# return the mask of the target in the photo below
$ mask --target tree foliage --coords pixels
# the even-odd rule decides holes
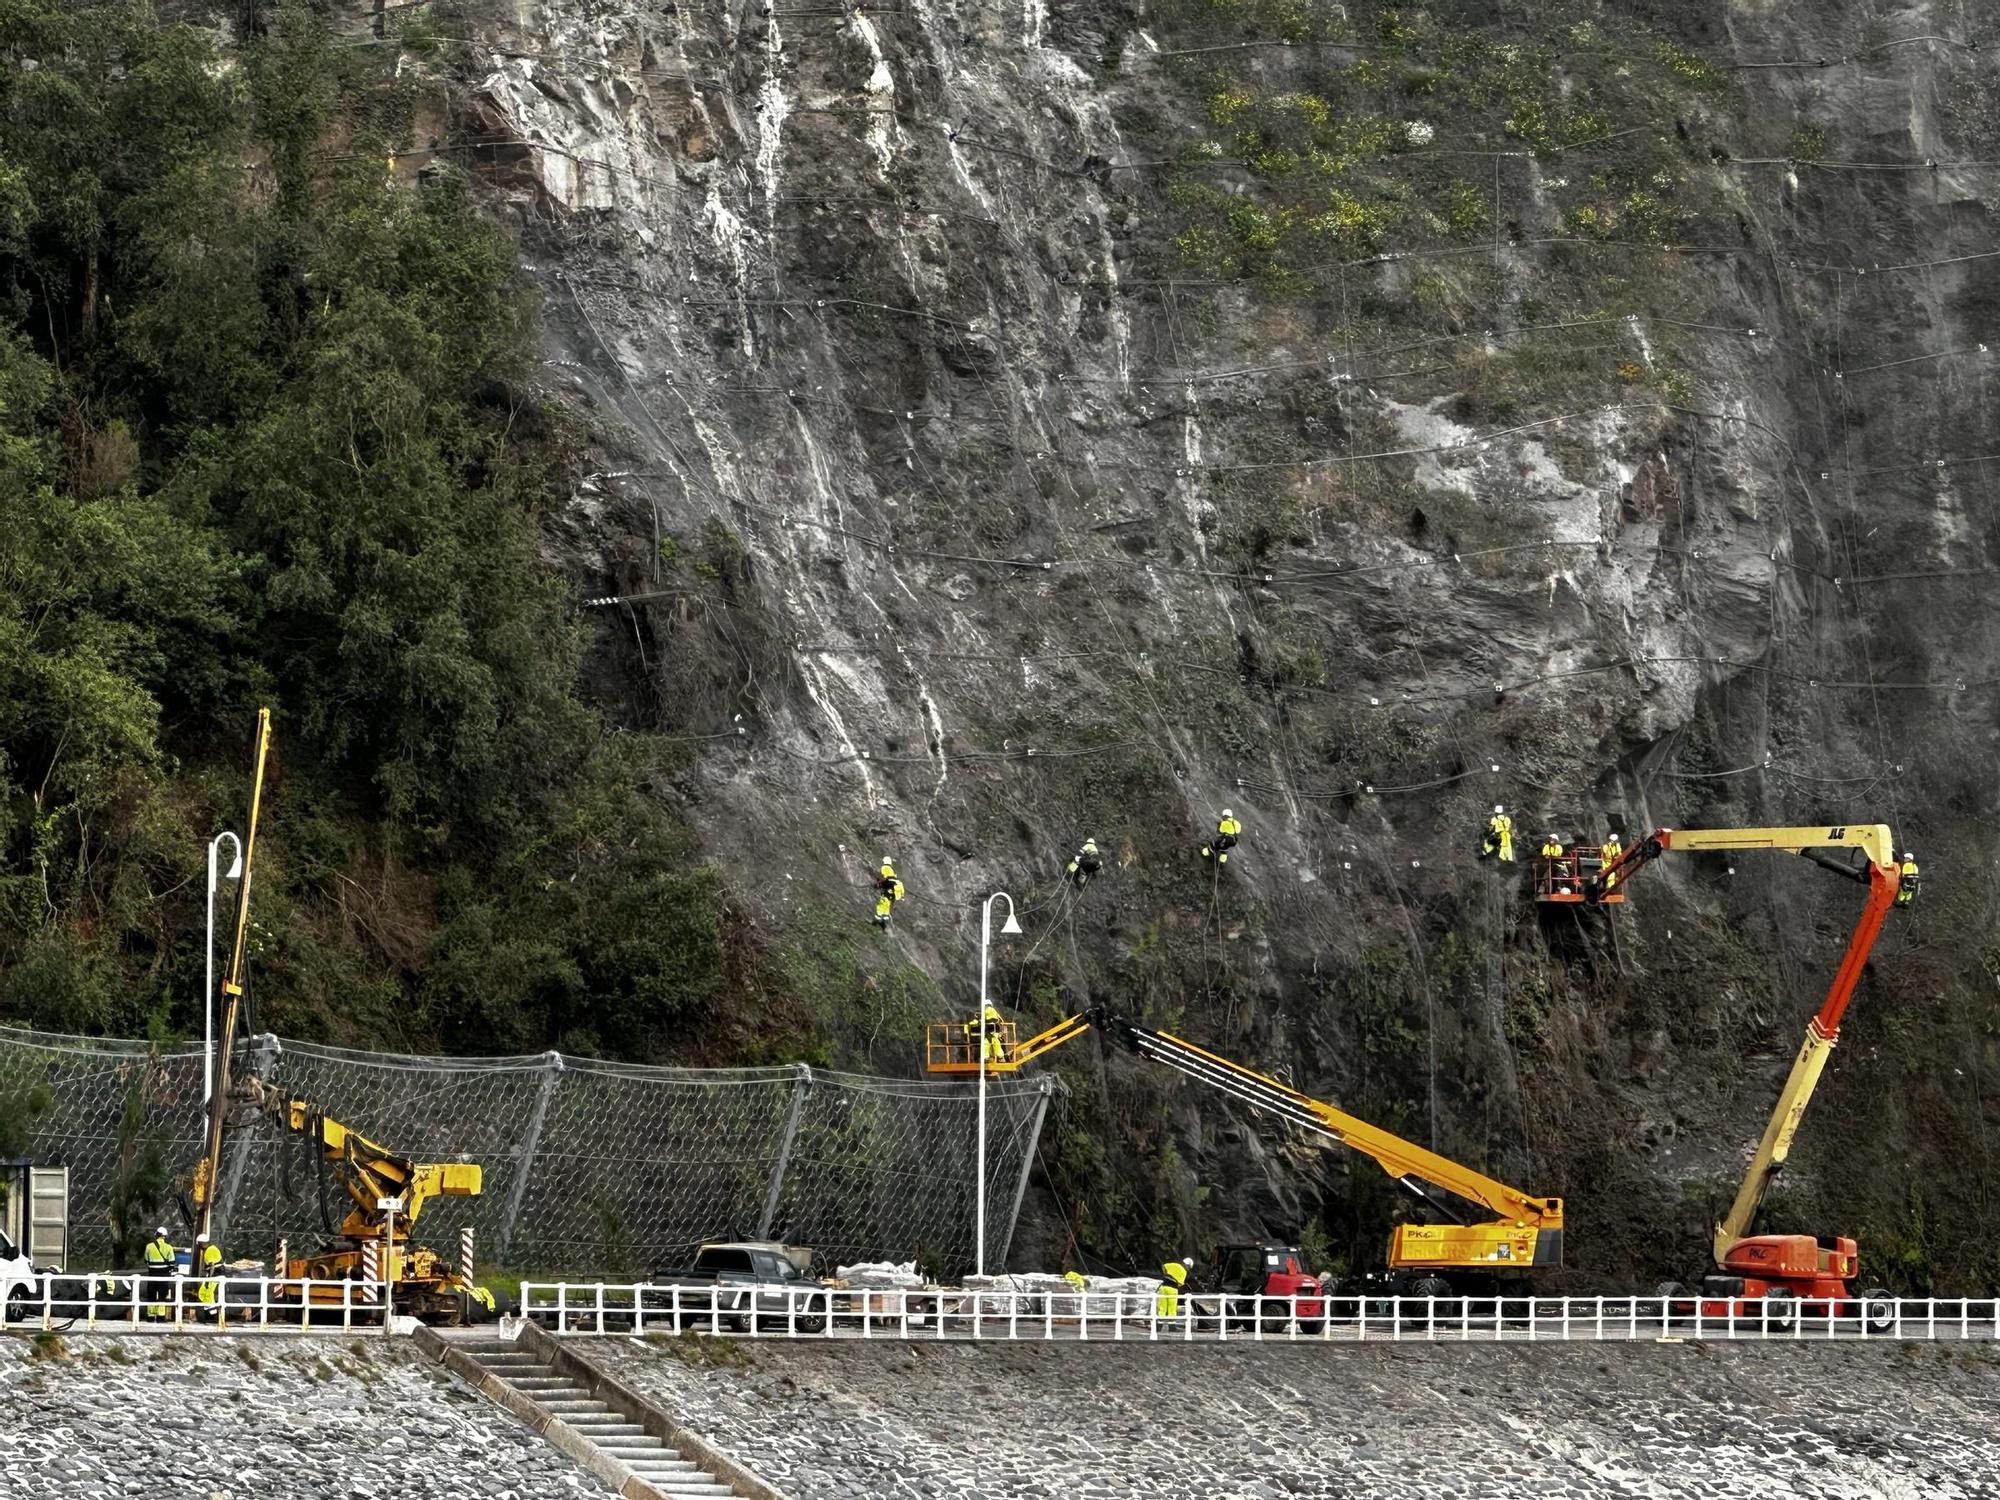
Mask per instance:
[[[575,689],[580,637],[537,550],[541,510],[562,492],[563,434],[519,389],[534,330],[510,243],[479,213],[471,182],[447,165],[397,173],[359,101],[382,92],[300,0],[266,13],[265,32],[224,59],[211,34],[170,24],[130,0],[0,0],[0,1018],[133,1033],[161,1014],[185,1020],[200,999],[201,839],[242,816],[245,729],[258,702],[276,706],[280,753],[252,947],[258,1022],[314,1035],[500,1050],[553,1043],[659,1056],[714,1003],[724,975],[719,891],[680,827],[637,790],[661,752],[611,735]]]

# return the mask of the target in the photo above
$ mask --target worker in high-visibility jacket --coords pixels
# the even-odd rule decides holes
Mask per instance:
[[[1003,1030],[1004,1021],[1000,1012],[989,1002],[984,1005],[983,1018],[985,1025],[985,1060],[989,1063],[1004,1062],[1006,1053]],[[971,1052],[977,1055],[982,1018],[975,1018],[963,1023],[963,1029],[969,1040]]]
[[[1215,835],[1202,847],[1203,858],[1213,858],[1219,864],[1227,862],[1228,852],[1236,846],[1241,832],[1241,824],[1235,817],[1232,809],[1224,808],[1219,819]]]
[[[1496,804],[1485,828],[1479,858],[1484,859],[1497,855],[1502,862],[1514,862],[1512,821],[1502,805]]]
[[[1085,840],[1081,848],[1068,864],[1066,873],[1079,891],[1101,868],[1101,854],[1093,836]]]
[[[1615,832],[1607,836],[1601,850],[1602,866],[1604,872],[1603,887],[1607,892],[1615,886],[1619,877],[1614,867],[1622,856],[1622,841]]]
[[[218,1270],[222,1259],[219,1247],[210,1242],[206,1233],[197,1237],[192,1256],[196,1298],[206,1316],[214,1316],[220,1293]]]
[[[882,860],[876,884],[877,897],[874,918],[876,925],[885,927],[889,924],[894,903],[902,899],[905,893],[904,884],[897,875],[891,861],[886,857]]]
[[[1180,1309],[1180,1292],[1185,1286],[1194,1263],[1190,1257],[1165,1263],[1162,1268],[1163,1279],[1157,1293],[1156,1312],[1158,1319],[1168,1319],[1178,1316]]]
[[[1896,904],[1900,906],[1906,906],[1914,902],[1920,890],[1920,873],[1913,851],[1905,851],[1899,871],[1899,881]]]
[[[159,1226],[153,1239],[144,1248],[143,1257],[146,1269],[147,1302],[144,1314],[149,1318],[158,1319],[170,1316],[174,1288],[173,1282],[177,1272],[177,1254],[165,1226]]]

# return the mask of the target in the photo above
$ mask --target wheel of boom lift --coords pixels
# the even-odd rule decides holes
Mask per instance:
[[[1419,1300],[1420,1306],[1406,1306],[1406,1310],[1418,1320],[1442,1322],[1448,1319],[1455,1320],[1459,1315],[1459,1306],[1449,1282],[1440,1276],[1426,1275],[1415,1278],[1409,1285],[1408,1298]]]
[[[1773,1331],[1791,1331],[1797,1323],[1798,1316],[1797,1295],[1787,1288],[1774,1288],[1765,1294],[1761,1311],[1763,1325]]]
[[[1887,1288],[1870,1288],[1861,1293],[1860,1315],[1868,1332],[1872,1334],[1882,1334],[1890,1332],[1895,1326],[1897,1319],[1897,1303],[1893,1295]]]

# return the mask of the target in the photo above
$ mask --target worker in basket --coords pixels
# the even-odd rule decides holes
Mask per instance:
[[[1905,851],[1900,866],[1898,891],[1895,899],[1897,906],[1906,906],[1913,903],[1920,891],[1920,873],[1913,851]]]
[[[1622,842],[1618,834],[1614,832],[1608,835],[1601,849],[1602,867],[1604,871],[1603,887],[1606,892],[1614,888],[1619,878],[1615,868],[1623,853]]]
[[[1485,827],[1479,858],[1483,860],[1497,855],[1502,862],[1514,862],[1512,821],[1502,805],[1496,804]]]
[[[1216,833],[1201,851],[1204,858],[1214,858],[1218,865],[1227,862],[1228,852],[1236,846],[1241,832],[1241,826],[1234,816],[1232,809],[1224,808],[1218,821]]]
[[[1005,1045],[1002,1027],[1004,1023],[1000,1012],[989,1002],[983,1006],[983,1018],[985,1025],[985,1062],[990,1063],[1005,1062]],[[981,1018],[976,1017],[962,1024],[968,1040],[968,1052],[977,1057]]]
[[[1546,875],[1547,889],[1553,893],[1567,894],[1570,890],[1564,858],[1563,846],[1555,834],[1548,832],[1543,835],[1539,850],[1540,856],[1546,863]]]
[[[1181,1291],[1186,1285],[1194,1264],[1191,1257],[1165,1263],[1162,1268],[1163,1279],[1157,1293],[1156,1304],[1157,1317],[1164,1320],[1179,1316]]]
[[[170,1305],[174,1291],[173,1282],[176,1275],[177,1253],[166,1226],[162,1225],[156,1231],[155,1238],[144,1247],[143,1255],[146,1271],[145,1281],[148,1299],[145,1309],[145,1317],[162,1320],[171,1314]]]
[[[1096,841],[1092,838],[1087,838],[1080,849],[1067,866],[1067,874],[1079,891],[1101,869],[1102,861]]]

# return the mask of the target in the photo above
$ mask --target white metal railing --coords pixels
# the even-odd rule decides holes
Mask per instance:
[[[213,1277],[214,1301],[202,1300],[200,1277],[151,1277],[135,1273],[42,1274],[7,1282],[0,1304],[0,1329],[45,1331],[98,1330],[241,1331],[247,1329],[283,1329],[291,1331],[331,1331],[381,1323],[384,1305],[379,1282],[234,1276]]]
[[[1757,1340],[2000,1340],[2000,1300],[1939,1298],[1725,1299],[1690,1293],[1668,1297],[1269,1297],[1244,1294],[1182,1293],[1178,1312],[1163,1315],[1153,1297],[1127,1292],[853,1288],[592,1282],[523,1282],[520,1313],[558,1335],[694,1333],[728,1337],[1234,1342]]]

